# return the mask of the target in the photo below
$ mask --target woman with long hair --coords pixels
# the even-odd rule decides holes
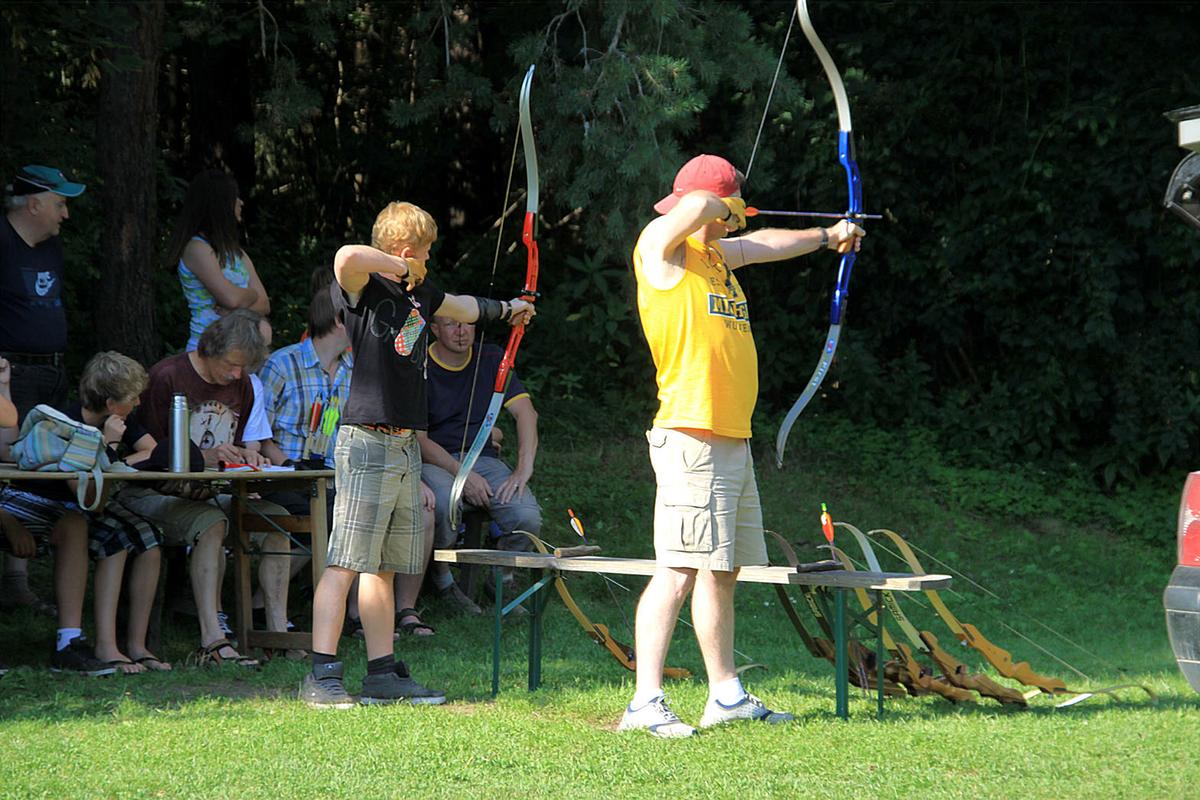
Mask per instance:
[[[189,186],[171,237],[169,252],[173,261],[177,262],[177,271],[190,312],[188,351],[195,351],[201,333],[224,313],[237,308],[247,308],[266,316],[270,311],[270,301],[249,257],[241,247],[238,230],[243,205],[234,176],[218,169],[209,169],[198,174]]]

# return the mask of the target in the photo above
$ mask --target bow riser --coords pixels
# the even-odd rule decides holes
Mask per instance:
[[[537,288],[539,269],[539,254],[538,245],[535,239],[536,213],[527,210],[523,226],[522,241],[527,251],[527,269],[525,286],[520,295],[520,299],[533,303],[538,297]],[[498,368],[496,380],[493,387],[495,392],[506,392],[509,373],[515,364],[516,356],[526,329],[523,324],[512,329],[502,359]],[[536,165],[536,155],[533,161]]]
[[[841,130],[838,139],[838,158],[846,173],[849,201],[846,219],[856,219],[862,212],[862,192],[860,172],[855,157],[853,131]],[[842,315],[848,303],[850,280],[856,257],[853,247],[843,255],[839,267],[836,286],[833,296],[830,318],[832,324],[840,324]]]

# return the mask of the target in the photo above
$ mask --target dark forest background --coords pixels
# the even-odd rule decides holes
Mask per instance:
[[[408,199],[430,210],[442,229],[430,266],[441,285],[453,291],[512,297],[525,275],[518,237],[525,179],[519,154],[511,197],[505,198],[521,76],[536,62],[532,107],[541,172],[542,311],[521,352],[521,372],[541,395],[584,398],[640,425],[652,414],[652,372],[637,322],[630,265],[632,241],[683,161],[697,152],[718,152],[745,169],[794,3],[702,0],[567,0],[563,2],[198,2],[7,2],[0,6],[0,172],[29,162],[56,165],[89,185],[65,225],[75,366],[98,348],[116,348],[150,363],[186,341],[186,310],[163,245],[188,180],[203,167],[221,165],[237,175],[246,204],[243,240],[272,298],[277,344],[291,341],[303,327],[309,273],[346,241],[367,241],[374,214],[391,199]],[[1200,102],[1194,55],[1200,27],[1198,3],[814,2],[814,22],[846,79],[867,209],[887,217],[871,227],[856,267],[841,350],[822,394],[807,410],[889,428],[912,425],[935,431],[945,447],[979,461],[1018,460],[1083,471],[1108,488],[1169,470],[1194,468],[1200,425],[1197,355],[1200,338],[1200,234],[1162,211],[1161,198],[1181,151],[1163,111]],[[838,211],[846,206],[844,175],[836,160],[836,117],[827,80],[797,25],[785,55],[746,194],[754,206]],[[810,375],[823,341],[837,258],[818,254],[793,263],[755,268],[744,277],[760,352],[762,391],[755,432],[765,439]],[[490,278],[501,210],[509,211],[496,278]]]

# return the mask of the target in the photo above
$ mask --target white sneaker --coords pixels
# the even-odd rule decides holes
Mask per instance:
[[[754,720],[774,724],[789,722],[795,719],[794,715],[784,712],[775,712],[765,707],[761,700],[748,692],[741,700],[729,706],[724,705],[714,698],[708,700],[699,727],[706,728],[737,720]]]
[[[660,696],[635,710],[632,705],[627,706],[617,731],[645,729],[652,735],[662,738],[683,738],[693,736],[696,732],[695,728],[682,722],[679,718],[668,706],[665,695]]]

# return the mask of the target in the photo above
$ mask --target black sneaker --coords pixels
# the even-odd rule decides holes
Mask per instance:
[[[393,672],[382,675],[368,675],[364,677],[361,692],[361,703],[366,705],[379,704],[392,704],[402,702],[433,705],[443,704],[446,700],[444,692],[427,688],[414,680],[403,662],[398,661]]]
[[[316,666],[305,676],[298,697],[310,707],[320,709],[349,709],[356,705],[356,699],[347,693],[343,684],[343,665],[341,661]]]
[[[57,673],[72,672],[90,677],[97,677],[111,675],[116,672],[116,668],[97,659],[92,648],[81,635],[69,643],[67,647],[62,650],[53,650],[50,661],[50,670]]]

